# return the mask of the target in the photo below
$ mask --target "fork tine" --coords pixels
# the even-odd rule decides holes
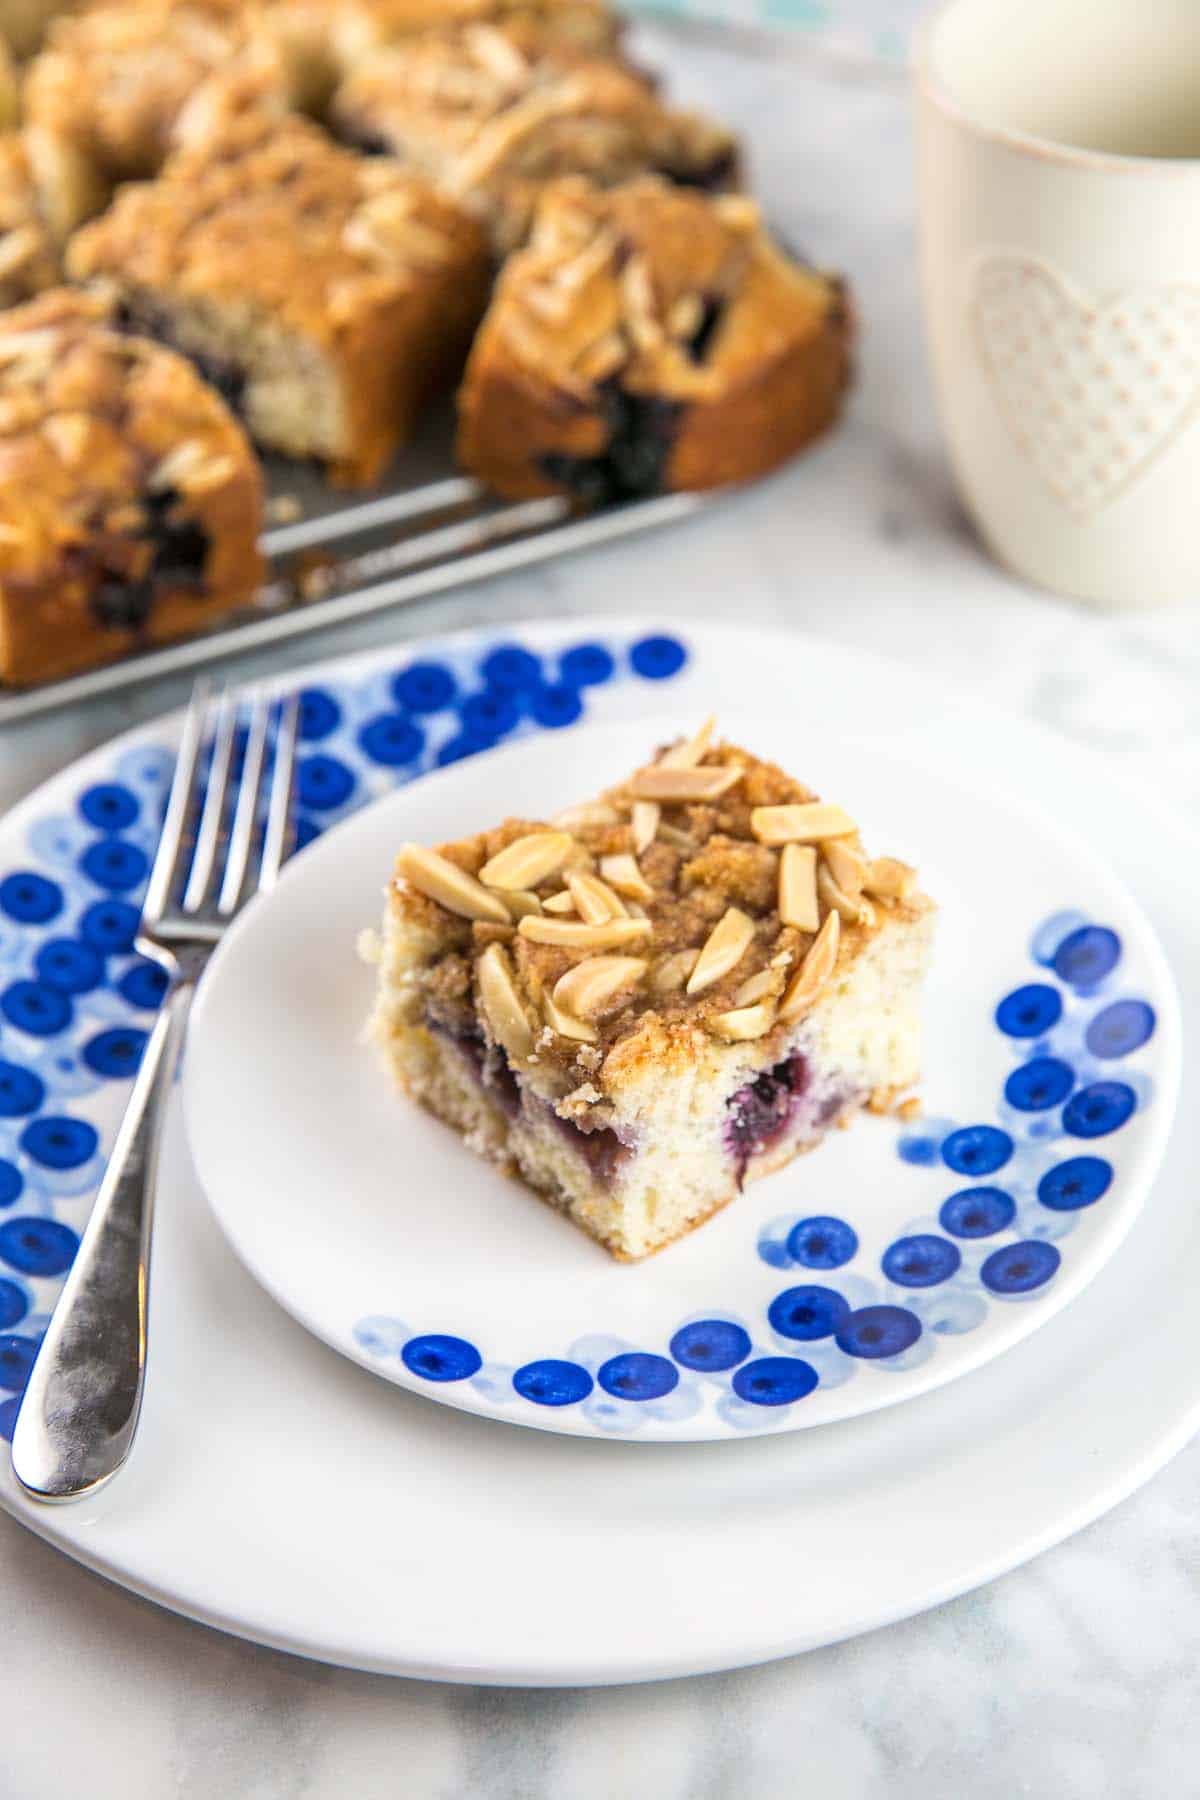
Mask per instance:
[[[263,693],[257,691],[253,698],[244,762],[228,844],[226,865],[218,899],[218,912],[226,918],[237,910],[245,881],[258,815],[264,758],[270,715],[270,701]]]
[[[294,694],[284,703],[276,735],[267,822],[259,879],[260,890],[266,892],[275,884],[289,848],[289,832],[299,713],[299,696]]]
[[[238,703],[227,688],[218,701],[217,719],[207,785],[189,875],[182,901],[183,912],[196,912],[204,902],[211,885],[224,814]]]
[[[177,882],[186,827],[192,806],[196,772],[210,697],[210,684],[205,677],[194,684],[183,728],[162,829],[143,904],[143,921],[151,927],[160,921]]]

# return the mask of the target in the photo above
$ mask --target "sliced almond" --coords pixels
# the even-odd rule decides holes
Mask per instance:
[[[819,928],[820,920],[817,889],[817,853],[813,847],[792,842],[784,845],[780,856],[778,896],[778,910],[782,924],[814,933]]]
[[[846,924],[858,923],[867,926],[873,926],[876,917],[874,909],[868,901],[861,896],[853,897],[847,894],[833,877],[827,865],[823,861],[817,871],[817,890],[821,903],[828,909],[835,911]]]
[[[733,996],[733,1005],[737,1008],[747,1007],[768,998],[777,998],[784,985],[784,976],[781,970],[769,966],[751,977],[736,990]]]
[[[573,832],[592,826],[598,827],[614,825],[620,822],[620,816],[614,807],[605,802],[589,802],[579,804],[561,811],[554,817],[553,824],[563,831]]]
[[[657,837],[670,846],[686,853],[694,852],[698,847],[697,840],[689,833],[675,826],[662,822],[658,828]]]
[[[514,923],[518,922],[524,916],[541,913],[542,904],[538,895],[532,891],[522,890],[513,890],[504,892],[504,902]]]
[[[840,807],[817,802],[810,803],[755,807],[751,813],[751,828],[760,842],[773,846],[794,842],[805,843],[852,835],[856,830],[855,824]]]
[[[527,834],[515,840],[486,863],[480,871],[480,880],[489,887],[518,890],[534,888],[560,871],[574,848],[574,839],[566,831],[545,831]]]
[[[574,913],[577,909],[573,894],[565,889],[551,896],[542,902],[542,911],[554,914],[565,915]]]
[[[602,879],[583,871],[572,871],[568,876],[568,887],[576,908],[582,920],[589,924],[596,924],[626,916],[625,908],[616,893]]]
[[[599,1037],[595,1028],[587,1022],[559,1008],[551,996],[546,996],[543,1002],[544,1015],[551,1028],[560,1035],[573,1040],[588,1043],[595,1043]]]
[[[633,803],[631,823],[634,855],[641,855],[654,840],[658,830],[661,817],[661,806],[653,801],[638,800]]]
[[[644,902],[654,900],[654,890],[646,881],[633,855],[625,852],[600,857],[600,873],[604,880],[620,895]]]
[[[682,740],[667,750],[658,760],[657,767],[678,769],[694,767],[700,764],[709,747],[715,725],[715,716],[709,716],[691,738]]]
[[[754,939],[754,922],[737,907],[730,907],[713,929],[703,946],[686,988],[688,995],[694,995],[715,984],[733,969],[745,953]]]
[[[584,960],[569,970],[560,978],[553,991],[554,1003],[566,1012],[581,1018],[587,1018],[600,1011],[609,1000],[622,989],[639,981],[646,971],[648,964],[641,958],[615,956],[596,956]]]
[[[482,953],[476,966],[480,999],[493,1035],[511,1058],[520,1062],[528,1056],[533,1046],[533,1033],[514,979],[510,961],[501,943],[492,943]]]
[[[403,846],[397,860],[397,870],[413,888],[459,916],[505,924],[510,923],[508,910],[498,896],[490,893],[471,875],[436,852],[414,843]]]
[[[743,769],[736,765],[725,765],[679,768],[652,765],[636,772],[628,784],[632,797],[671,803],[695,803],[718,799],[742,778]]]
[[[777,1011],[776,1003],[772,1000],[734,1009],[713,1015],[707,1021],[709,1029],[718,1035],[732,1041],[743,1041],[761,1038],[770,1030],[776,1021]]]
[[[596,923],[528,916],[517,926],[518,934],[533,941],[569,950],[599,951],[618,948],[650,936],[652,929],[650,922],[623,917]]]
[[[840,920],[835,910],[829,913],[780,1003],[778,1016],[781,1022],[793,1022],[810,1009],[834,971],[840,939]]]
[[[663,995],[681,991],[696,964],[699,954],[694,948],[671,953],[655,969],[651,977],[651,984],[655,991]]]
[[[888,857],[874,859],[868,866],[864,886],[868,892],[884,899],[907,900],[916,889],[918,877],[916,870],[900,860]]]
[[[826,839],[822,845],[822,854],[832,876],[844,893],[852,899],[857,899],[862,892],[867,871],[867,860],[860,850],[846,839]]]

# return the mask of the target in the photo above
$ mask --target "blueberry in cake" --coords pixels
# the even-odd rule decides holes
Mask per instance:
[[[606,188],[648,172],[712,191],[732,184],[736,171],[736,143],[728,131],[697,114],[668,108],[643,73],[617,60],[579,53],[519,22],[504,29],[485,24],[429,35],[380,53],[356,68],[334,97],[333,120],[342,137],[360,147],[383,150],[421,170],[487,221],[498,253],[507,254],[527,237],[535,203],[551,179],[573,174]]]
[[[18,686],[63,676],[141,646],[185,635],[250,601],[264,576],[257,543],[262,513],[261,474],[245,434],[222,402],[184,359],[156,344],[114,331],[98,298],[58,288],[0,317],[0,681]]]
[[[863,1107],[884,1110],[917,1080],[919,1069],[919,1002],[935,914],[909,865],[866,855],[853,820],[774,767],[729,744],[712,744],[709,727],[669,748],[614,790],[549,822],[511,819],[495,830],[433,850],[409,844],[400,853],[386,905],[371,1033],[394,1077],[409,1094],[460,1132],[471,1147],[522,1178],[622,1260],[638,1259],[674,1241]]]
[[[179,347],[230,394],[257,443],[293,457],[318,459],[343,484],[374,481],[409,432],[427,395],[457,372],[485,299],[490,257],[477,222],[390,159],[362,157],[334,143],[309,121],[250,110],[217,133],[178,150],[156,181],[124,187],[108,212],[73,237],[65,261],[72,279],[101,283],[130,328]]]
[[[853,327],[843,284],[790,261],[768,238],[754,203],[741,195],[704,196],[646,177],[604,193],[569,178],[550,187],[539,206],[530,243],[506,264],[473,347],[459,399],[459,461],[506,497],[564,491],[589,504],[748,480],[776,466],[834,421],[849,378]]]

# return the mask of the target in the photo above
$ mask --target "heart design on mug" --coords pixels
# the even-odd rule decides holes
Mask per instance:
[[[1080,519],[1099,510],[1132,484],[1188,423],[1200,398],[1200,289],[1183,285],[1129,291],[1097,300],[1084,295],[1044,262],[1014,254],[996,254],[980,262],[975,271],[971,304],[982,358],[1001,413],[1012,436],[1049,490]]]

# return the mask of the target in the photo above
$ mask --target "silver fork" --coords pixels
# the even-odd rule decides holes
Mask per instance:
[[[123,1465],[134,1441],[141,1404],[147,1356],[148,1283],[154,1199],[167,1105],[197,983],[224,930],[251,894],[272,887],[288,852],[298,706],[295,698],[283,704],[269,779],[266,771],[271,702],[262,695],[253,701],[241,778],[230,783],[238,710],[230,694],[212,705],[205,682],[195,687],[185,722],[161,837],[143,905],[137,948],[167,971],[169,988],[142,1062],[99,1194],[31,1375],[12,1439],[12,1466],[19,1482],[36,1499],[64,1502],[93,1492]],[[207,789],[201,806],[197,794],[201,752],[211,727],[213,744]],[[257,870],[253,869],[256,826],[265,797],[266,818]]]

